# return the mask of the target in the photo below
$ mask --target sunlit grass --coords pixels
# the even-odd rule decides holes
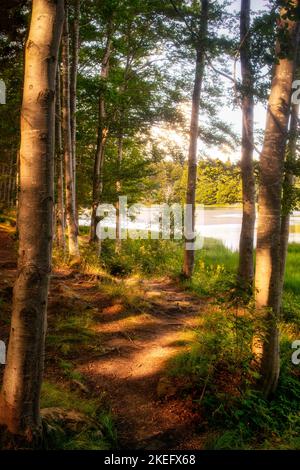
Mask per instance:
[[[300,268],[299,270],[300,264],[300,244],[293,243],[289,245],[287,260],[286,269],[285,279],[285,283],[284,287],[286,291],[290,291],[295,294],[300,296]]]

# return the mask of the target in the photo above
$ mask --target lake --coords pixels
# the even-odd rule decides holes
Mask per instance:
[[[238,251],[239,247],[239,240],[241,228],[242,216],[242,209],[234,207],[230,208],[205,208],[204,213],[204,223],[200,231],[203,236],[213,238],[221,241],[228,248],[233,251]],[[295,211],[291,217],[290,232],[289,241],[300,243],[300,211]]]
[[[198,228],[199,233],[204,237],[216,239],[222,242],[224,246],[233,251],[238,251],[239,247],[239,241],[242,218],[242,209],[237,207],[215,208],[208,208],[206,207],[201,218],[201,222]],[[290,235],[289,239],[290,243],[295,242],[300,243],[300,211],[295,211],[291,217]],[[145,230],[149,229],[149,222],[146,222],[150,212],[146,209],[146,215],[143,223],[143,217],[139,216],[139,221],[130,221],[127,226],[128,229],[132,230],[136,229]],[[90,222],[90,218],[89,211],[85,210],[81,215],[79,221],[80,225],[88,226]],[[106,226],[114,227],[114,222],[110,221]]]

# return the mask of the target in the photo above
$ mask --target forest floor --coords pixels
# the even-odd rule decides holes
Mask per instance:
[[[96,328],[104,339],[102,343],[107,353],[98,359],[88,358],[79,368],[90,384],[99,391],[105,390],[109,393],[113,416],[116,421],[120,446],[124,448],[160,449],[189,448],[198,448],[199,444],[193,430],[196,419],[190,402],[175,399],[176,391],[173,384],[165,375],[168,368],[168,361],[181,349],[185,347],[185,328],[192,328],[196,323],[201,305],[198,299],[180,290],[177,285],[166,278],[139,282],[139,286],[147,303],[142,309],[131,310],[129,318],[122,308],[122,304],[117,302],[105,308],[99,307],[99,323]]]
[[[124,449],[198,449],[202,447],[202,438],[196,428],[201,418],[194,409],[191,398],[177,396],[175,382],[168,379],[168,364],[171,358],[185,349],[189,341],[189,337],[199,318],[205,310],[205,302],[195,295],[186,291],[178,284],[168,278],[147,279],[131,278],[125,280],[107,279],[63,266],[55,269],[52,276],[48,310],[48,336],[45,379],[58,384],[64,384],[67,379],[74,384],[82,398],[102,396],[110,408],[117,432],[117,446]],[[16,273],[16,252],[11,230],[6,226],[0,225],[0,266],[1,270],[0,291],[3,306],[0,318],[1,339],[8,340],[10,303],[12,295],[12,287]],[[71,364],[72,373],[65,374]]]

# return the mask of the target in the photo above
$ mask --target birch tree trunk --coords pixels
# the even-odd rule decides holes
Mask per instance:
[[[76,154],[76,115],[77,85],[78,64],[79,52],[79,32],[80,10],[80,0],[75,0],[74,13],[74,17],[72,25],[72,56],[70,76],[70,118],[72,150],[73,179],[74,191],[73,190],[75,212],[76,224],[78,227],[78,214],[76,190],[76,167],[77,163]]]
[[[55,91],[55,80],[58,54],[64,15],[62,0],[33,0],[29,34],[25,48],[25,66],[23,99],[21,117],[20,173],[19,226],[19,247],[17,279],[14,288],[12,321],[7,358],[0,400],[0,423],[6,426],[11,433],[24,436],[27,440],[32,441],[41,433],[40,406],[40,393],[43,373],[48,289],[51,266],[52,232],[52,218],[54,202],[53,184],[54,136]]]
[[[277,41],[276,54],[279,62],[275,66],[268,106],[266,128],[260,163],[259,208],[256,259],[256,268],[255,283],[257,312],[262,315],[264,326],[261,336],[262,346],[261,354],[259,355],[261,375],[261,388],[266,397],[270,396],[276,389],[279,376],[279,342],[278,321],[281,305],[282,290],[280,283],[280,244],[281,222],[281,202],[284,158],[286,146],[292,84],[294,73],[296,54],[296,41],[298,30],[298,23],[282,17],[287,11],[282,7],[280,24],[286,31],[289,44],[285,44],[284,50],[289,50],[290,55],[284,58],[280,56],[281,46]]]
[[[280,287],[282,291],[283,289],[287,254],[289,237],[290,217],[293,203],[292,198],[292,189],[295,183],[295,179],[291,165],[296,161],[296,152],[298,136],[298,126],[299,104],[292,104],[291,109],[291,114],[289,132],[289,140],[287,148],[286,165],[283,186],[283,196],[282,194],[283,204],[281,222],[280,245]]]
[[[60,73],[59,68],[57,68],[56,89],[56,117],[55,124],[56,152],[57,174],[57,243],[58,247],[65,251],[66,246],[65,233],[65,217],[64,194],[64,176],[63,153],[61,123],[61,98]]]
[[[66,216],[68,232],[68,248],[70,256],[75,259],[79,258],[79,253],[77,227],[75,216],[75,204],[74,191],[72,145],[70,115],[70,84],[69,61],[69,32],[67,8],[64,24],[62,43],[62,122],[63,136],[64,154],[65,176],[66,198]]]
[[[241,0],[240,31],[240,53],[242,80],[242,148],[241,167],[242,183],[243,205],[243,214],[239,250],[239,256],[238,277],[244,287],[248,288],[252,285],[254,274],[254,258],[253,260],[254,244],[255,210],[255,182],[253,168],[253,112],[254,108],[253,89],[253,75],[250,58],[250,38],[249,34],[250,22],[250,0]]]
[[[197,47],[196,54],[196,65],[194,87],[192,101],[192,107],[190,129],[190,135],[188,159],[188,177],[186,197],[186,204],[192,208],[192,214],[191,229],[194,233],[195,225],[195,202],[197,171],[197,145],[199,134],[199,112],[202,83],[204,73],[205,53],[205,42],[207,34],[208,14],[208,0],[201,0],[200,37]],[[188,279],[192,276],[194,268],[194,263],[195,251],[188,249],[188,245],[193,241],[185,239],[185,245],[183,271],[183,275]]]
[[[118,198],[116,205],[116,252],[119,253],[121,249],[122,240],[121,239],[121,218],[119,200]],[[121,132],[118,139],[118,171],[119,175],[120,175],[123,156],[123,136]],[[119,179],[116,183],[116,187],[117,197],[119,198],[121,191],[121,182]]]
[[[109,62],[111,54],[112,46],[111,32],[109,26],[106,45],[102,61],[101,70],[101,88],[99,94],[98,119],[97,144],[94,163],[92,205],[91,223],[90,234],[90,242],[96,242],[97,238],[96,231],[98,220],[96,213],[97,212],[97,208],[100,202],[103,186],[103,176],[104,154],[105,147],[108,133],[108,129],[106,121],[106,113],[104,93],[103,87],[109,72]]]

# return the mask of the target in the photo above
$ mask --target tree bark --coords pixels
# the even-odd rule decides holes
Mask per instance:
[[[291,114],[289,132],[289,137],[286,160],[287,167],[285,171],[283,186],[283,194],[282,196],[283,204],[281,221],[280,244],[280,289],[283,290],[287,254],[289,237],[290,218],[293,202],[291,198],[291,192],[295,182],[295,177],[292,169],[291,164],[295,163],[298,135],[298,126],[299,104],[291,104]]]
[[[261,380],[261,388],[266,397],[270,396],[276,389],[279,376],[279,344],[278,321],[281,305],[282,290],[280,283],[280,253],[281,211],[281,202],[284,158],[286,146],[292,84],[296,59],[296,40],[298,33],[298,22],[282,18],[286,10],[282,7],[280,24],[282,28],[286,28],[289,44],[290,57],[280,58],[281,44],[277,42],[276,53],[278,61],[274,69],[271,91],[268,104],[266,128],[260,163],[259,208],[257,239],[255,285],[256,295],[256,304],[257,312],[261,314],[264,328],[261,334],[261,352],[258,357],[260,362]]]
[[[120,212],[119,199],[118,199],[116,203],[116,253],[120,252],[121,248],[122,241],[121,238],[121,216]],[[120,175],[123,156],[123,136],[121,132],[118,138],[118,174]],[[119,198],[121,192],[121,182],[118,178],[116,185],[117,198]]]
[[[79,54],[79,32],[80,10],[80,0],[75,0],[74,13],[74,17],[72,25],[72,56],[70,78],[70,120],[71,130],[72,152],[73,178],[74,192],[73,190],[76,224],[78,227],[78,216],[76,184],[76,167],[77,163],[76,154],[76,114],[77,84],[78,64]]]
[[[65,251],[66,246],[65,233],[65,217],[64,194],[64,174],[63,155],[62,136],[61,123],[62,125],[61,116],[61,100],[60,71],[57,67],[56,88],[56,118],[55,122],[56,152],[57,174],[57,243],[58,247]]]
[[[254,108],[253,87],[253,75],[250,58],[250,39],[249,35],[250,21],[250,0],[241,0],[240,31],[240,53],[242,80],[242,148],[241,167],[242,183],[243,205],[243,212],[239,251],[239,257],[238,276],[239,280],[244,287],[248,288],[252,285],[254,274],[254,261],[253,257],[254,251],[255,206],[255,181],[253,167],[253,112]]]
[[[194,233],[195,225],[195,202],[197,171],[197,146],[199,134],[199,112],[201,91],[204,72],[205,54],[205,43],[207,34],[208,16],[208,0],[201,0],[200,32],[199,34],[200,38],[196,50],[196,65],[194,87],[192,101],[192,107],[190,129],[189,151],[188,156],[188,177],[186,197],[186,204],[192,208],[192,214],[191,229]],[[183,274],[186,278],[190,278],[193,274],[194,266],[195,251],[188,249],[188,244],[193,241],[185,239],[185,245],[183,270]]]
[[[19,247],[17,279],[14,288],[12,321],[7,358],[0,400],[0,423],[5,425],[11,433],[23,436],[31,441],[41,433],[40,406],[40,393],[43,373],[47,302],[49,279],[51,267],[52,229],[54,199],[53,188],[55,87],[56,66],[64,15],[62,0],[33,0],[29,34],[26,44],[23,100],[21,116],[20,178],[19,221]]]
[[[75,215],[75,206],[73,172],[72,143],[71,135],[70,112],[70,94],[69,61],[69,37],[68,14],[67,7],[64,24],[62,43],[62,119],[63,139],[64,153],[65,175],[66,199],[66,216],[68,232],[68,245],[69,253],[72,258],[79,258],[79,252],[77,230]]]
[[[101,70],[101,82],[99,95],[98,118],[97,143],[94,165],[93,180],[92,209],[90,235],[90,242],[96,242],[97,240],[96,230],[98,221],[97,214],[97,208],[100,202],[103,186],[103,176],[104,154],[108,131],[106,120],[106,108],[103,88],[109,72],[109,62],[112,48],[111,29],[109,26],[108,31],[106,45],[102,61]]]

